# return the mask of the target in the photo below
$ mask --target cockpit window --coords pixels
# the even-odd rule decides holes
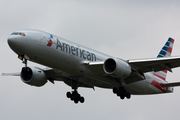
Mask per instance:
[[[19,32],[15,32],[10,35],[18,35],[25,36],[25,33]]]

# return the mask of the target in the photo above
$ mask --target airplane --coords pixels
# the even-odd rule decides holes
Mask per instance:
[[[112,89],[113,93],[122,99],[126,98],[130,99],[132,95],[146,95],[153,94],[172,93],[175,86],[180,86],[180,82],[168,83],[166,80],[166,76],[168,71],[172,72],[172,68],[180,67],[180,56],[175,56],[171,57],[171,54],[174,42],[174,39],[170,38],[167,41],[160,51],[156,58],[140,59],[136,59],[124,60],[120,58],[110,56],[94,50],[73,42],[43,31],[30,29],[24,29],[15,31],[9,36],[7,40],[10,47],[18,56],[18,57],[25,65],[20,72],[14,73],[2,73],[2,76],[20,76],[21,80],[28,85],[40,87],[44,85],[49,81],[54,84],[54,81],[61,81],[63,82],[72,88],[72,91],[67,92],[65,96],[76,103],[85,103],[85,98],[78,93],[78,88],[82,87],[94,89],[94,87],[98,87],[108,89]],[[30,68],[27,64],[28,60],[48,67],[45,68],[31,67]]]

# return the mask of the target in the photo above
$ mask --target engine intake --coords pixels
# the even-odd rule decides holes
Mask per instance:
[[[23,67],[21,73],[21,80],[25,83],[30,85],[39,87],[45,85],[47,81],[47,78],[44,72],[40,69],[35,67],[30,67],[32,68],[28,67]]]
[[[129,76],[131,72],[131,68],[128,63],[120,59],[118,59],[114,58],[116,59],[111,58],[107,59],[104,63],[103,68],[106,74],[107,74],[113,77],[122,78],[120,77],[125,78]]]

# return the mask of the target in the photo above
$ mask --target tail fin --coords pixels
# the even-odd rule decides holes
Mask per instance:
[[[157,57],[170,57],[171,55],[174,42],[174,39],[170,38],[169,38],[159,53]],[[165,81],[166,81],[167,70],[164,70],[162,71],[155,72],[153,73],[155,77],[156,75],[156,77]]]
[[[168,40],[163,47],[159,53],[157,57],[170,57],[171,55],[172,50],[174,42],[174,39],[170,38]]]

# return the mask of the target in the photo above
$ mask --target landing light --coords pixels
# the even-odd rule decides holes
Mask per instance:
[[[24,55],[18,55],[18,57],[21,61],[22,59],[23,61]]]

